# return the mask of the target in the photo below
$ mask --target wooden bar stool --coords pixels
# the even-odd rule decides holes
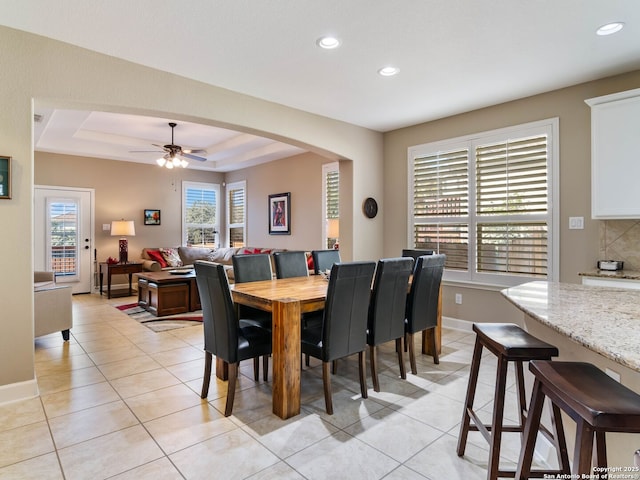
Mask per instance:
[[[598,472],[591,469],[594,435],[596,450],[596,467],[606,468],[607,464],[605,432],[640,433],[640,395],[617,382],[590,363],[572,362],[532,361],[528,367],[535,377],[529,415],[526,423],[524,435],[524,447],[521,452],[516,478],[525,479],[530,477],[529,473],[544,399],[549,398],[553,406],[561,407],[576,423],[576,437],[573,461],[573,472],[567,472],[578,478],[589,478]],[[605,478],[606,469],[594,478]]]
[[[476,333],[476,338],[466,399],[458,442],[457,455],[463,457],[469,431],[479,431],[490,445],[488,469],[488,480],[494,480],[500,477],[514,477],[516,471],[499,470],[500,451],[502,432],[524,432],[527,409],[525,395],[523,363],[534,359],[549,360],[559,354],[557,348],[529,334],[515,324],[503,323],[475,323],[472,328]],[[498,358],[492,422],[489,426],[482,423],[473,409],[474,400],[483,349],[485,347]],[[519,416],[518,425],[503,425],[504,405],[508,363],[515,362]],[[556,441],[564,442],[559,408],[554,408],[554,435],[545,430],[545,434],[553,441],[557,448],[559,462],[562,467],[561,471],[553,470],[537,471],[532,474],[539,477],[568,471],[568,459],[565,445]]]

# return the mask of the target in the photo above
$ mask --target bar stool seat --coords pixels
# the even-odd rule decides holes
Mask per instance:
[[[528,479],[537,433],[540,426],[540,418],[545,397],[568,414],[576,423],[576,438],[573,461],[573,472],[567,472],[579,478],[587,478],[594,473],[591,468],[592,455],[595,437],[597,467],[605,468],[607,464],[605,432],[640,433],[640,395],[617,382],[592,364],[577,362],[562,362],[532,361],[528,367],[535,377],[529,413],[524,432],[524,447],[521,452],[516,478]]]
[[[525,397],[523,362],[534,360],[548,360],[558,355],[558,348],[531,335],[515,324],[507,323],[474,323],[473,327],[476,337],[466,398],[458,441],[457,455],[463,457],[469,431],[479,431],[490,445],[490,451],[488,467],[488,479],[493,480],[504,476],[514,478],[516,471],[499,470],[501,438],[503,432],[523,432],[526,419],[527,404]],[[491,424],[483,424],[473,409],[474,400],[483,348],[486,348],[498,358],[493,412]],[[518,425],[503,425],[504,407],[508,362],[514,362],[516,375],[519,416]],[[553,433],[545,431],[546,435],[553,440],[559,453],[558,460],[563,469],[560,470],[535,471],[533,475],[540,476],[568,471],[568,459],[565,445],[556,443],[558,441],[564,442],[559,408],[553,410],[554,416],[554,427],[560,430]]]

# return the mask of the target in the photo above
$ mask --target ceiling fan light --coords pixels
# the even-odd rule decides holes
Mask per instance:
[[[181,159],[176,155],[175,154],[172,158],[172,162],[174,166],[179,166],[181,163]]]
[[[180,164],[182,168],[186,168],[187,167],[189,163],[187,161],[183,159]]]
[[[171,162],[167,162],[165,166],[166,166],[167,169],[172,169],[174,168],[174,164]]]
[[[156,159],[156,163],[161,167],[163,167],[165,165],[166,161],[164,157],[163,157]]]

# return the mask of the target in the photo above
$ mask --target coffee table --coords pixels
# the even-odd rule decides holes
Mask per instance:
[[[138,305],[156,316],[163,316],[177,314],[201,309],[200,301],[196,281],[196,275],[192,268],[179,270],[152,272],[145,272],[136,274],[138,281]]]

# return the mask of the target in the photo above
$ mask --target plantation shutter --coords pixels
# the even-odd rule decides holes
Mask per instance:
[[[469,231],[468,224],[469,206],[468,149],[461,148],[414,158],[413,187],[414,242],[415,248],[434,250],[447,255],[446,268],[464,270],[468,269],[468,253]]]
[[[326,178],[326,205],[327,219],[335,218],[339,218],[339,171],[337,170],[327,171]]]
[[[229,247],[241,247],[245,246],[245,219],[246,207],[245,182],[239,182],[237,183],[228,185],[228,196],[227,200],[228,206],[228,220],[229,242]]]
[[[186,237],[186,245],[192,246],[215,247],[215,238],[217,223],[218,193],[217,188],[203,184],[189,184],[184,187],[184,218]]]
[[[548,255],[548,230],[547,226],[548,202],[548,145],[546,134],[477,146],[476,151],[476,223],[477,272],[497,272],[535,276],[546,276]]]

